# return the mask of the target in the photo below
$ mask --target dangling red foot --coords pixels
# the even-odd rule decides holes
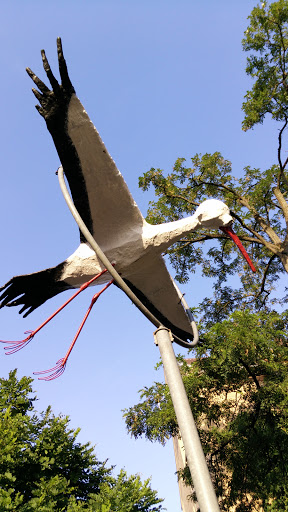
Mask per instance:
[[[25,331],[24,334],[29,334],[29,336],[23,340],[15,341],[8,341],[0,340],[1,343],[9,343],[9,346],[3,347],[5,348],[3,349],[8,351],[4,353],[7,355],[11,355],[17,352],[26,346],[33,338],[36,332],[37,331]]]
[[[49,381],[57,378],[60,377],[65,370],[66,363],[64,363],[64,358],[61,358],[56,364],[56,366],[50,369],[38,372],[33,372],[34,375],[39,375],[47,373],[53,372],[52,374],[47,376],[48,377],[42,377],[38,378],[38,380],[42,380]]]

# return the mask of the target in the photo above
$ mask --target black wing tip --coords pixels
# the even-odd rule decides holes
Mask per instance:
[[[61,36],[58,36],[56,39],[57,49],[61,50],[62,52],[62,48],[63,49]],[[44,55],[45,57],[46,53],[45,55],[45,50],[43,47],[40,51],[40,52],[42,56]]]
[[[0,297],[0,309],[5,306],[10,307],[22,306],[18,313],[23,315],[24,319],[36,309],[49,299],[65,290],[73,288],[61,279],[64,267],[65,267],[65,261],[54,267],[50,268],[31,274],[15,276],[0,289],[4,291]]]

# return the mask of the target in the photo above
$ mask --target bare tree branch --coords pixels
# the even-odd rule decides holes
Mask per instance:
[[[273,190],[275,196],[282,210],[286,223],[286,224],[288,230],[288,205],[282,193],[278,187],[275,187]]]
[[[239,362],[241,363],[248,373],[253,380],[258,390],[260,389],[260,385],[258,380],[255,374],[251,369],[247,363],[241,358],[239,358]]]
[[[273,254],[269,260],[264,271],[263,278],[261,284],[260,290],[259,291],[256,295],[255,298],[257,299],[265,290],[265,284],[269,269],[272,262],[276,257],[278,255],[274,254]]]
[[[288,159],[287,158],[283,166],[281,158],[282,140],[282,135],[287,125],[288,121],[287,117],[283,126],[279,132],[278,139],[278,161],[280,169],[279,172],[277,181],[277,185],[280,190],[280,184],[281,178],[284,178],[286,183],[287,185],[287,183],[286,179],[284,175],[284,171],[285,167],[287,164]]]
[[[197,242],[201,242],[209,239],[230,240],[231,239],[227,236],[219,234],[211,234],[207,235],[196,238],[190,240],[184,239],[179,240],[177,243],[193,244]],[[244,235],[237,235],[241,241],[245,241],[262,245],[264,244],[256,238],[249,237]]]

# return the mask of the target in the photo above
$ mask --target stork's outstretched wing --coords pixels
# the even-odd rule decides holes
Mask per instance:
[[[51,70],[44,51],[42,51],[43,66],[52,88],[51,91],[28,67],[27,72],[39,90],[32,89],[40,104],[36,108],[45,120],[54,142],[68,182],[75,205],[86,225],[100,246],[107,248],[107,244],[117,252],[123,240],[135,239],[129,234],[138,232],[140,239],[145,221],[133,199],[123,178],[106,149],[98,133],[77,97],[69,77],[60,38],[57,39],[57,47],[61,84],[58,83]],[[141,256],[123,271],[123,277],[138,297],[154,315],[177,335],[183,339],[191,339],[192,332],[189,320],[182,306],[172,281],[161,256],[148,251],[148,255]],[[56,267],[33,274],[13,278],[0,289],[0,308],[4,306],[22,306],[21,312],[26,316],[49,298],[72,286],[65,281],[65,266],[71,263],[71,258]],[[125,268],[125,254],[122,254],[121,266]],[[79,275],[83,271],[79,268]]]
[[[27,72],[39,90],[31,89],[41,105],[35,106],[46,122],[47,127],[52,137],[70,187],[74,203],[86,225],[97,241],[101,245],[107,241],[107,231],[112,242],[115,236],[116,240],[123,233],[141,226],[143,222],[143,217],[132,197],[122,176],[105,147],[97,131],[77,97],[69,77],[62,49],[61,39],[57,38],[57,47],[61,84],[58,83],[51,70],[44,51],[41,52],[42,56],[43,66],[52,88],[51,90],[27,67]],[[83,235],[79,237],[84,241]]]
[[[21,306],[19,313],[23,313],[24,318],[49,299],[58,294],[73,287],[66,283],[60,278],[65,267],[65,261],[56,266],[31,274],[22,275],[14,277],[8,281],[5,285],[0,288],[0,308],[7,306]]]
[[[153,315],[177,336],[184,340],[193,340],[193,335],[191,325],[177,293],[171,277],[161,256],[157,255],[150,255],[142,258],[134,263],[129,269],[128,275],[124,279],[128,285],[135,294]]]

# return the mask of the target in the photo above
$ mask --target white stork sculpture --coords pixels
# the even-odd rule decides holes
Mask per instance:
[[[61,85],[55,79],[43,50],[42,55],[43,66],[52,88],[51,90],[27,67],[27,72],[39,90],[31,89],[41,105],[35,106],[45,121],[53,140],[69,184],[74,203],[84,222],[107,257],[115,266],[117,271],[135,294],[156,317],[177,336],[185,340],[193,338],[190,321],[180,301],[161,254],[171,245],[190,232],[202,227],[217,229],[230,226],[233,220],[227,206],[220,201],[212,199],[202,203],[191,217],[159,225],[151,225],[146,222],[133,199],[123,178],[105,147],[97,131],[77,97],[68,75],[60,38],[57,38],[57,47]],[[96,275],[101,274],[93,284],[109,283],[112,277],[104,269],[93,250],[80,232],[80,244],[76,251],[63,262],[54,267],[31,274],[14,277],[1,288],[0,307],[21,305],[20,313],[25,317],[49,299],[64,290],[78,288]],[[25,341],[12,343],[21,343],[11,353],[21,347],[35,335],[36,330]],[[246,252],[244,257],[252,264]],[[231,230],[226,228],[226,233],[230,234]],[[241,244],[237,238],[237,245]]]

